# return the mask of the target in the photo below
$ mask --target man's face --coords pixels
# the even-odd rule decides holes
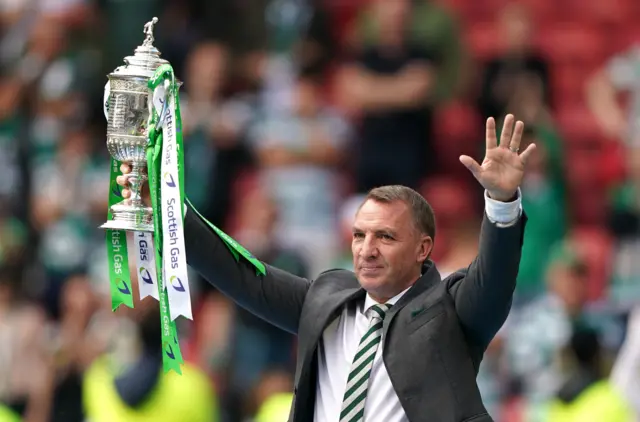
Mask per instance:
[[[382,203],[371,200],[367,200],[357,213],[353,228],[352,252],[355,273],[361,285],[375,299],[381,302],[385,301],[393,297],[414,283],[420,276],[421,267],[431,251],[433,244],[432,238],[421,233],[415,225],[410,208],[403,202]]]

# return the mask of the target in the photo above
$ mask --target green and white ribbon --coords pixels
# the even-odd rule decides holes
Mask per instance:
[[[125,230],[112,230],[110,229],[106,231],[106,241],[108,260],[110,287],[112,302],[112,310],[115,311],[119,306],[123,304],[133,309],[133,300],[130,273],[128,259],[127,236]],[[112,158],[111,160],[108,211],[108,220],[112,220],[111,206],[123,200],[120,187],[115,180],[120,173],[120,162]]]
[[[147,150],[147,159],[149,175],[150,191],[153,211],[154,231],[154,255],[157,273],[157,284],[161,323],[161,331],[163,354],[163,365],[164,373],[173,370],[181,375],[181,366],[184,362],[181,354],[175,321],[170,319],[169,303],[167,291],[164,287],[165,275],[162,266],[162,237],[160,209],[159,180],[161,155],[162,151],[162,133],[156,135],[155,122],[150,125],[150,137],[151,143]],[[153,117],[157,120],[157,116]]]
[[[173,369],[179,372],[183,360],[179,345],[175,320],[180,315],[192,319],[191,301],[188,281],[183,227],[184,187],[182,145],[182,125],[179,106],[178,87],[172,67],[168,65],[162,65],[155,72],[148,85],[153,94],[151,116],[149,127],[149,145],[147,153],[151,198],[154,217],[154,242],[162,327],[163,363],[165,371]]]
[[[165,277],[165,288],[168,293],[171,320],[175,320],[179,315],[193,320],[184,239],[183,208],[184,201],[183,152],[181,126],[178,95],[178,88],[171,66],[165,65],[159,68],[149,82],[149,86],[153,91],[153,110],[159,117],[155,127],[157,134],[158,129],[162,128],[162,150],[160,190],[163,242],[163,262],[162,266]]]

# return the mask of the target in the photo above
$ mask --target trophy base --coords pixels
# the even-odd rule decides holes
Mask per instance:
[[[115,230],[122,230],[136,232],[154,232],[153,217],[152,209],[143,205],[135,205],[124,201],[114,205],[111,208],[113,219],[104,223],[99,228]]]

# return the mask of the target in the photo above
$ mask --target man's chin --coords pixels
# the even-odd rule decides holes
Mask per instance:
[[[384,279],[384,270],[374,271],[363,271],[361,270],[358,274],[358,279],[361,285],[366,289],[369,287],[373,288],[377,287],[383,283]]]

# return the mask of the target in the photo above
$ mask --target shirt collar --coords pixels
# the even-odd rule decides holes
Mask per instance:
[[[363,314],[366,314],[366,311],[378,303],[367,293],[364,304],[364,307],[359,311]],[[387,305],[391,306],[398,302],[400,299],[412,286],[410,286],[386,302]]]

